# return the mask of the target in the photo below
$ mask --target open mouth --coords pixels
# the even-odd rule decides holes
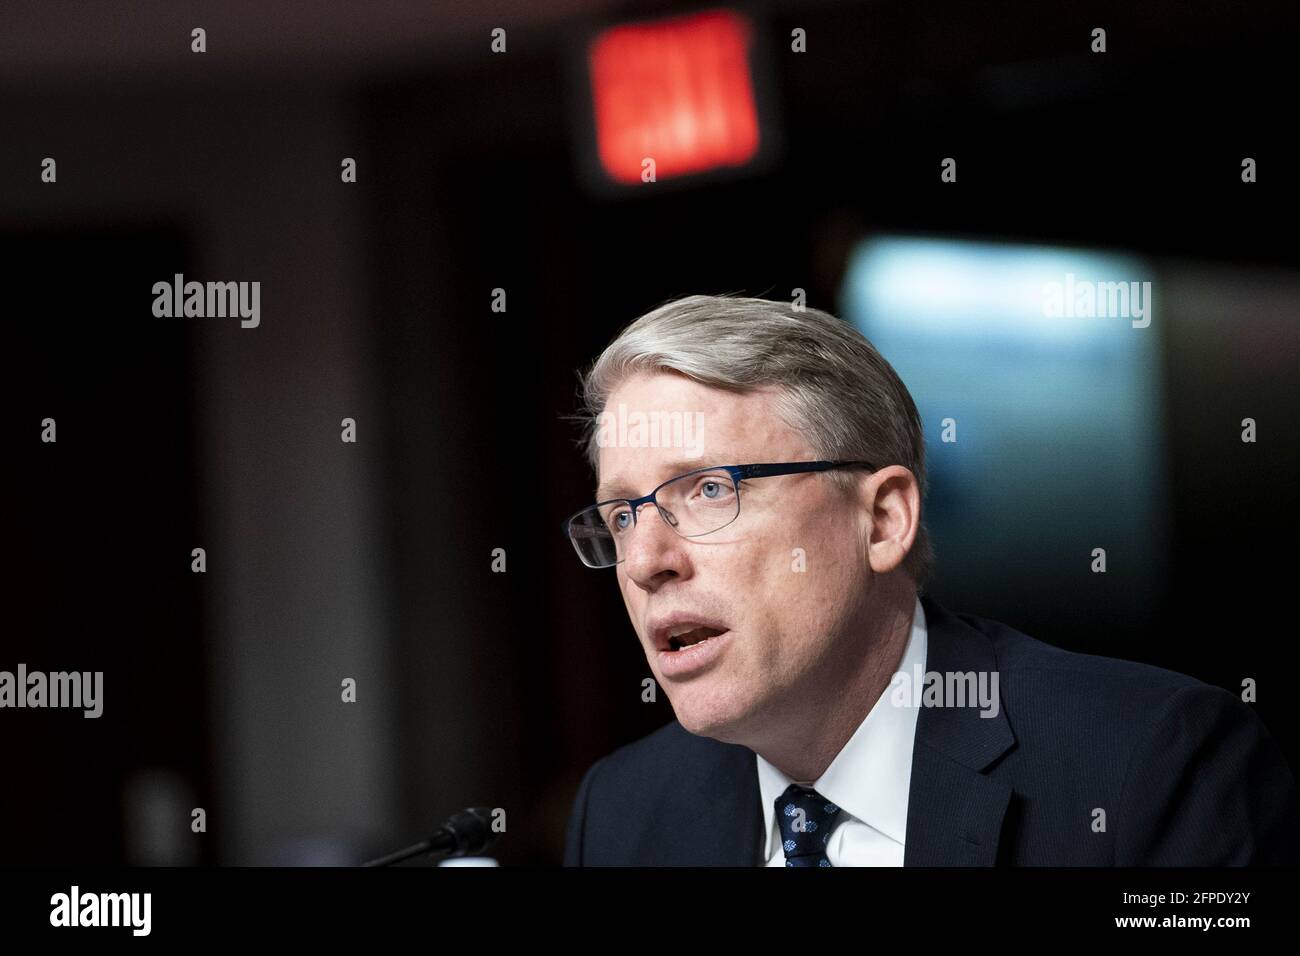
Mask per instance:
[[[702,643],[710,638],[718,636],[726,632],[722,629],[700,626],[669,637],[669,651],[678,651]]]

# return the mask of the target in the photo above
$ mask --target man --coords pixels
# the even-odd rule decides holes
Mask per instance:
[[[629,325],[585,375],[590,457],[599,481],[594,503],[565,525],[581,560],[591,567],[611,567],[655,679],[670,699],[677,720],[597,761],[583,777],[567,826],[565,865],[1227,865],[1297,862],[1297,791],[1286,759],[1248,705],[1224,690],[1160,668],[1060,650],[993,621],[951,613],[920,592],[934,560],[921,514],[926,484],[922,428],[914,403],[893,369],[857,331],[826,313],[751,298],[691,296],[662,306]]]

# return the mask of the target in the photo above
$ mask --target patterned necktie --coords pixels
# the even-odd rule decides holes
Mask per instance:
[[[813,789],[792,783],[775,802],[775,810],[780,829],[787,867],[831,867],[825,849],[832,829],[841,809]]]

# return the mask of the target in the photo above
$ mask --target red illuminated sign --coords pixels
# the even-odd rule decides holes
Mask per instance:
[[[589,43],[588,60],[595,115],[596,145],[601,167],[617,183],[640,183],[651,159],[656,180],[749,163],[759,148],[760,133],[750,61],[753,27],[749,20],[732,11],[714,10],[666,20],[611,27]]]

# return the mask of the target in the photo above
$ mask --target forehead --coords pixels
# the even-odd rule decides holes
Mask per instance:
[[[740,392],[710,387],[673,372],[652,372],[632,375],[610,393],[598,429],[597,499],[645,494],[661,481],[687,471],[716,465],[810,459],[804,439],[780,418],[775,407],[780,392],[773,388]]]

